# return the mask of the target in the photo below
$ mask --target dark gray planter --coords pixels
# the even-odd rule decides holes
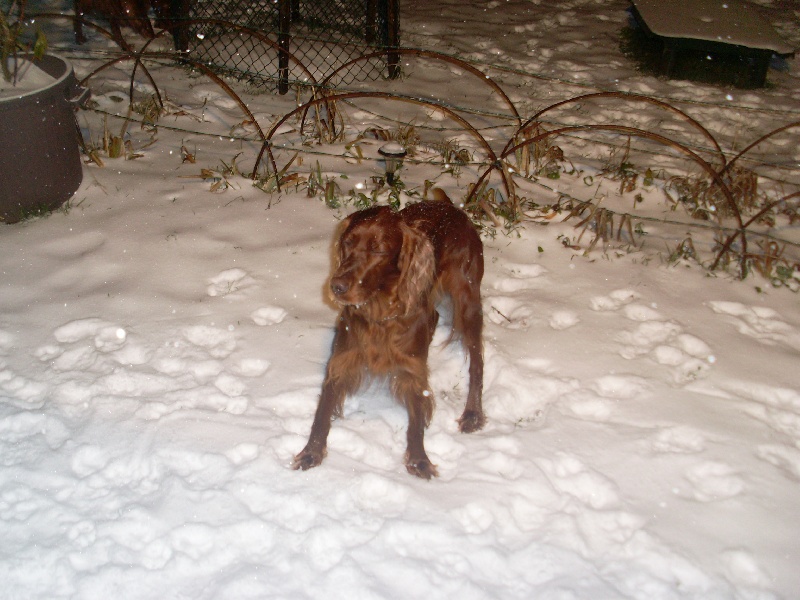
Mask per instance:
[[[10,224],[31,215],[57,208],[70,198],[78,188],[82,180],[82,168],[79,141],[73,106],[82,101],[87,93],[79,86],[70,63],[59,55],[48,54],[35,64],[57,80],[43,88],[0,99],[0,220]]]

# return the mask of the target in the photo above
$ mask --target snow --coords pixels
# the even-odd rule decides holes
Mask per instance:
[[[691,262],[668,263],[659,253],[685,236],[649,224],[646,246],[628,252],[572,250],[561,241],[578,237],[573,222],[526,223],[513,234],[485,236],[485,429],[469,436],[457,432],[466,392],[465,357],[440,326],[430,354],[431,385],[438,404],[425,445],[441,476],[430,482],[414,479],[403,468],[406,416],[378,383],[348,401],[344,418],[334,421],[324,464],[305,473],[289,467],[307,439],[332,338],[335,310],[324,300],[332,237],[343,214],[293,186],[269,196],[233,174],[215,191],[199,172],[236,161],[244,172],[253,165],[259,146],[230,132],[247,127],[236,105],[213,83],[167,65],[152,70],[181,114],[163,116],[156,136],[131,124],[126,133],[141,158],[86,165],[84,183],[64,211],[0,229],[0,566],[4,599],[303,598],[771,599],[797,597],[800,478],[800,315],[797,294],[754,277],[742,282],[723,272],[712,276]],[[505,66],[502,84],[524,115],[592,86],[671,97],[732,147],[798,118],[800,97],[796,72],[770,72],[771,88],[750,92],[655,79],[637,73],[616,47],[628,2],[591,0],[466,3],[403,3],[404,42]],[[420,95],[497,112],[501,106],[483,87],[439,64],[409,65],[409,84]],[[305,177],[317,164],[344,189],[382,173],[377,141],[362,140],[363,160],[331,158],[342,146],[312,146],[297,171]],[[458,199],[478,172],[465,166],[459,178],[441,175],[441,168],[407,159],[400,176],[411,190],[431,178]],[[125,114],[129,71],[123,63],[89,81],[99,107]],[[297,98],[241,92],[264,129],[296,105]],[[65,27],[58,51],[72,56],[79,77],[97,67],[103,40],[78,50]],[[602,104],[595,109],[609,122],[665,120],[646,106]],[[378,123],[375,101],[347,107],[354,132]],[[796,144],[784,138],[758,156],[797,166]],[[92,140],[102,137],[103,116],[84,111],[79,124]],[[797,16],[768,9],[776,28],[798,35]],[[413,109],[395,102],[389,114],[404,123]],[[488,136],[508,133],[487,115],[481,115]],[[648,194],[645,203],[666,211],[662,197]],[[297,130],[285,129],[280,143],[297,143]],[[551,183],[569,194],[575,187],[565,178]],[[578,165],[592,162],[573,150],[567,156]],[[122,122],[109,118],[109,131],[116,135]],[[584,105],[568,117],[589,118]],[[181,147],[197,159],[182,163]],[[433,126],[450,126],[433,112]]]
[[[40,90],[55,82],[56,78],[43,71],[34,63],[26,59],[20,58],[18,61],[18,66],[15,80],[10,81],[6,81],[4,77],[0,76],[0,98],[4,99],[21,96],[36,90]],[[15,72],[12,67],[13,61],[9,57],[8,62],[11,74]]]

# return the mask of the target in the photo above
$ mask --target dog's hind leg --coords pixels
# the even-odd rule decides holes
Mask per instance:
[[[455,302],[454,311],[458,311],[458,320],[453,322],[458,324],[460,338],[469,357],[469,383],[467,400],[464,411],[458,421],[461,432],[470,433],[482,429],[485,424],[485,417],[482,406],[482,396],[484,361],[483,362],[482,340],[483,318],[479,291],[473,289],[472,293],[475,297],[470,298],[468,302]]]
[[[424,432],[432,416],[434,404],[434,398],[427,382],[427,372],[423,362],[422,377],[407,371],[402,371],[392,376],[390,387],[397,400],[405,406],[408,414],[407,447],[405,458],[405,463],[408,473],[427,480],[438,475],[437,469],[431,462],[424,448]]]

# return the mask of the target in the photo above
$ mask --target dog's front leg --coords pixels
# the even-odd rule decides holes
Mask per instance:
[[[326,367],[326,374],[307,445],[294,459],[293,468],[305,470],[318,466],[323,460],[326,454],[327,439],[331,428],[331,422],[334,416],[341,416],[346,395],[356,392],[361,383],[362,373],[358,365],[363,364],[353,333],[353,329],[346,319],[340,317],[333,343],[331,356]]]
[[[330,431],[332,418],[344,401],[344,392],[327,377],[322,390],[312,426],[308,442],[303,450],[295,456],[293,464],[294,469],[308,470],[321,464],[326,454],[327,439]]]

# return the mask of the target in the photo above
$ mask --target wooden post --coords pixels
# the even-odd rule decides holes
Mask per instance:
[[[674,72],[675,68],[678,51],[674,44],[671,40],[663,39],[662,41],[663,45],[660,68],[661,72],[666,76],[670,78],[674,76]]]
[[[754,62],[749,70],[748,84],[752,87],[759,88],[765,86],[768,71],[772,55],[772,51],[766,50],[753,50],[750,59]]]

